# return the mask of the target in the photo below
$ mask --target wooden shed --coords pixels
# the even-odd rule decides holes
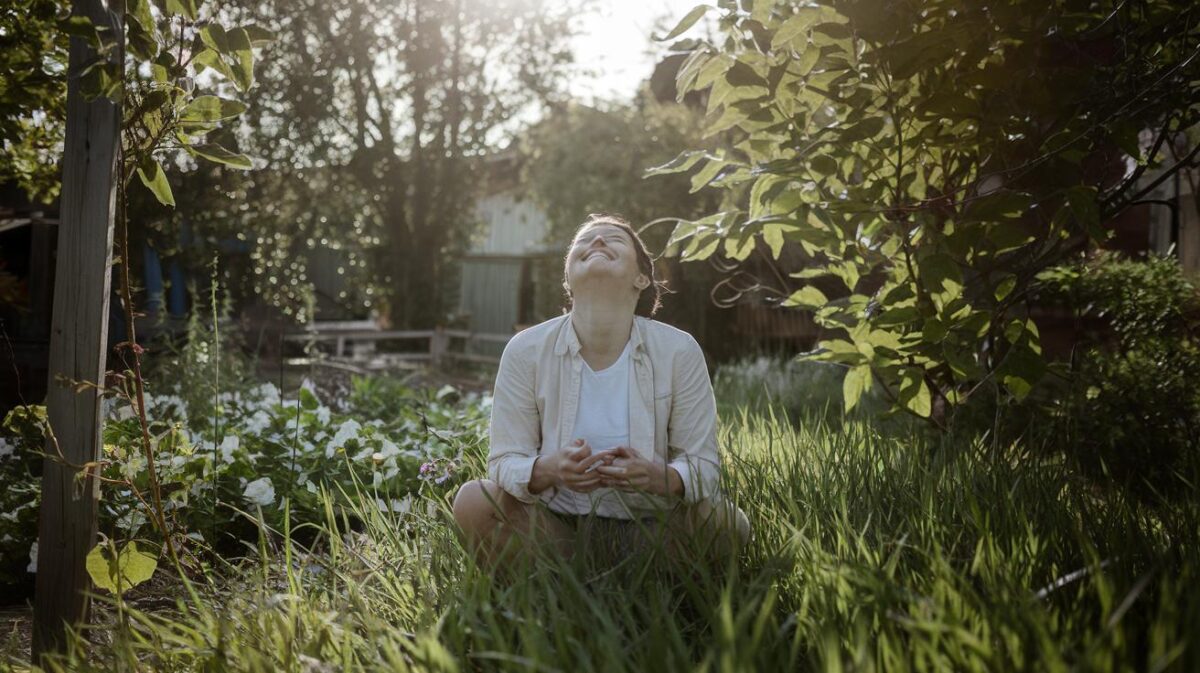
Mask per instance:
[[[528,198],[522,198],[516,190],[508,189],[486,195],[477,202],[475,210],[480,223],[479,235],[461,259],[461,280],[458,313],[465,327],[472,332],[508,334],[551,317],[560,305],[561,288],[552,280],[562,273],[558,268],[562,251],[549,248],[543,243],[550,224],[545,213]],[[499,352],[500,344],[486,344],[478,347]]]

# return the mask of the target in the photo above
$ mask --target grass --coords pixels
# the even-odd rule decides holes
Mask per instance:
[[[426,497],[427,511],[380,513],[368,497],[325,496],[327,517],[311,549],[289,541],[295,530],[264,535],[256,554],[209,576],[212,583],[182,591],[173,607],[139,608],[134,600],[54,667],[74,671],[425,671],[815,671],[1200,670],[1200,564],[1197,557],[1200,517],[1194,492],[1153,509],[1079,479],[1062,463],[1023,446],[999,447],[975,439],[883,434],[866,419],[828,425],[817,414],[796,424],[767,412],[726,414],[721,432],[727,467],[725,490],[750,517],[756,538],[727,568],[640,554],[619,560],[542,558],[505,582],[495,582],[470,563],[450,528],[446,498]],[[482,475],[483,456],[474,455],[469,470]]]

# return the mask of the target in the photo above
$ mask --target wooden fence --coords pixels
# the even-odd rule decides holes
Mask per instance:
[[[491,343],[506,344],[513,335],[509,334],[477,333],[466,330],[438,328],[427,330],[385,330],[374,327],[371,321],[352,321],[348,322],[319,324],[304,331],[285,335],[284,342],[295,343],[332,345],[330,351],[325,357],[284,358],[287,365],[309,365],[321,363],[347,366],[354,369],[376,370],[421,363],[438,368],[453,362],[470,362],[497,365],[500,357],[468,352],[470,343]],[[423,346],[407,350],[379,351],[376,346],[382,341],[424,342]]]

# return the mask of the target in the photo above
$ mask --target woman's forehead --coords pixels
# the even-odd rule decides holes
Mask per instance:
[[[613,224],[604,222],[588,225],[582,228],[576,235],[575,239],[578,240],[582,238],[586,235],[592,234],[598,231],[604,234],[616,233],[628,240],[631,240],[628,234],[623,228]]]

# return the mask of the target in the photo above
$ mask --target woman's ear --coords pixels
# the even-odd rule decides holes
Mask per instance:
[[[636,288],[640,291],[645,290],[649,286],[651,281],[649,279],[645,274],[639,273],[634,282]]]

